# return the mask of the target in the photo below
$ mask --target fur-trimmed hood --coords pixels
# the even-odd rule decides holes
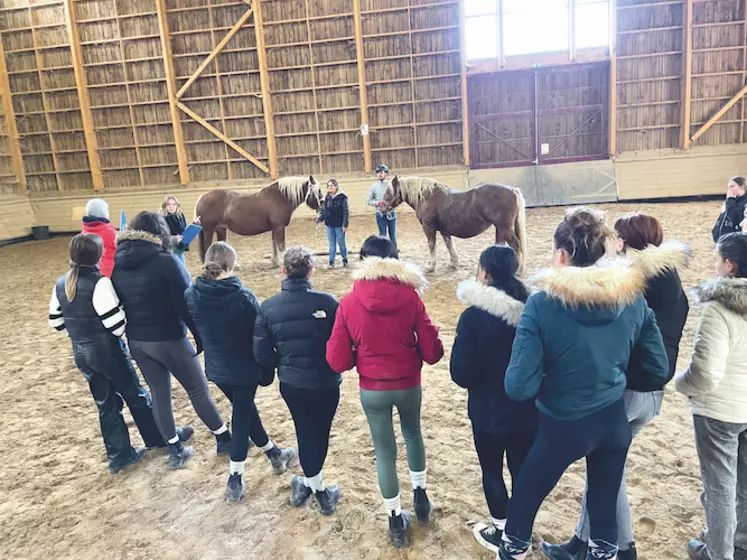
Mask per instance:
[[[743,278],[718,278],[718,279],[705,283],[694,289],[694,293],[697,303],[704,304],[711,301],[716,301],[731,311],[741,316],[747,317],[747,279]]]
[[[117,237],[117,247],[114,258],[116,267],[127,269],[135,269],[140,267],[144,262],[149,260],[164,251],[161,238],[146,231],[125,229]]]
[[[616,310],[625,305],[632,304],[645,290],[645,275],[642,268],[633,266],[629,262],[619,259],[604,259],[595,265],[587,267],[575,267],[553,268],[540,272],[530,280],[531,287],[546,292],[548,296],[561,302],[564,307],[574,310],[581,308],[590,308]]]
[[[427,290],[428,286],[428,281],[420,268],[415,264],[395,259],[387,259],[376,257],[369,257],[362,260],[357,268],[353,271],[352,276],[353,280],[369,280],[371,281],[383,279],[394,280],[412,287],[421,294]]]
[[[655,278],[665,272],[682,270],[687,268],[692,256],[692,252],[689,246],[684,242],[674,241],[668,241],[657,247],[652,245],[643,250],[628,249],[625,254],[635,266],[639,266],[643,271],[647,279]]]
[[[524,307],[524,303],[515,299],[496,287],[485,285],[475,280],[465,280],[458,285],[457,290],[457,296],[460,301],[467,305],[476,307],[496,317],[501,319],[511,326],[516,327],[519,323]]]
[[[137,241],[146,241],[155,245],[162,246],[162,240],[157,236],[146,231],[138,230],[125,229],[117,235],[117,240],[116,238],[117,245],[124,241],[132,240]]]
[[[355,282],[353,290],[365,308],[372,312],[387,315],[393,314],[400,310],[412,296],[413,289],[419,294],[424,293],[428,286],[428,282],[420,268],[413,264],[395,259],[384,259],[376,257],[369,257],[361,261],[360,267],[353,271],[352,277]]]

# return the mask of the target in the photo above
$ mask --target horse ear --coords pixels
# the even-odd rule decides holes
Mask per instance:
[[[392,185],[394,192],[398,192],[397,191],[399,188],[399,178],[396,174],[392,180]]]
[[[310,175],[309,178],[309,184],[312,185],[316,183],[315,179],[314,179],[313,175]]]

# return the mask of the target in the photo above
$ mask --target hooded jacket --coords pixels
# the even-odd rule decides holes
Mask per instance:
[[[450,371],[453,382],[468,390],[468,408],[469,416],[475,428],[502,437],[525,437],[533,439],[537,426],[537,411],[533,399],[519,403],[509,400],[504,388],[505,373],[510,360],[513,340],[525,304],[511,297],[497,287],[487,286],[473,280],[466,280],[457,287],[457,298],[470,307],[463,312],[459,320],[450,361]]]
[[[558,420],[574,420],[586,417],[620,400],[626,387],[625,372],[634,348],[638,348],[641,370],[663,381],[668,377],[669,365],[661,334],[652,311],[646,304],[642,294],[645,287],[645,277],[641,269],[616,260],[611,260],[588,267],[570,267],[551,269],[538,275],[533,283],[540,291],[530,296],[519,324],[513,345],[511,361],[506,373],[505,388],[509,397],[519,402],[536,396],[539,411]]]
[[[324,201],[323,213],[322,220],[327,227],[338,228],[347,228],[349,224],[349,206],[347,196],[341,189],[334,195],[328,194]]]
[[[723,278],[701,285],[695,292],[697,302],[703,306],[694,342],[690,363],[687,369],[676,376],[675,385],[678,391],[689,397],[693,414],[731,423],[747,423],[747,278]]]
[[[642,392],[661,391],[674,375],[678,357],[680,341],[689,311],[689,304],[683,288],[678,271],[687,267],[691,256],[690,248],[685,244],[675,241],[669,241],[658,247],[650,246],[642,251],[628,250],[627,254],[634,266],[640,267],[646,276],[645,300],[653,312],[661,332],[669,363],[669,372],[666,380],[660,380],[648,374],[642,366],[641,346],[634,348],[626,374],[628,390]]]
[[[193,285],[188,288],[184,294],[190,314],[194,320],[204,346],[205,358],[205,372],[208,379],[214,383],[238,386],[256,385],[271,381],[273,368],[262,369],[257,362],[252,350],[255,320],[259,311],[259,303],[255,295],[242,285],[240,278],[232,276],[218,280],[198,277]]]
[[[741,231],[739,226],[744,216],[745,206],[747,206],[747,194],[740,197],[729,197],[725,200],[723,208],[712,231],[712,236],[714,243],[718,243],[719,238],[727,234]]]
[[[327,361],[334,371],[341,373],[356,366],[360,377],[360,387],[365,390],[404,390],[420,386],[422,363],[435,364],[442,358],[444,351],[437,327],[431,322],[419,293],[427,288],[427,280],[415,265],[394,259],[370,257],[363,260],[353,274],[354,283],[352,292],[342,298],[330,340],[327,345]]]
[[[99,264],[99,269],[102,275],[111,278],[114,265],[114,256],[116,249],[116,243],[117,231],[107,219],[87,216],[82,219],[82,233],[90,233],[98,235],[102,239],[103,245],[103,251],[101,260]]]
[[[147,232],[128,229],[118,235],[115,257],[115,268],[111,279],[119,296],[128,319],[126,334],[128,339],[138,341],[161,341],[178,340],[186,336],[186,326],[191,331],[201,352],[201,340],[186,304],[184,293],[190,284],[190,277],[186,269],[171,252],[164,248],[160,238]]]

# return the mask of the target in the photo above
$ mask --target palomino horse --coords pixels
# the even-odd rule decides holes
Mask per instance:
[[[491,183],[478,186],[465,191],[457,191],[432,179],[423,177],[401,177],[395,176],[382,201],[382,210],[386,212],[404,202],[414,209],[428,240],[430,256],[425,268],[426,272],[433,272],[436,264],[436,233],[439,231],[450,254],[451,267],[457,268],[458,258],[451,237],[470,238],[479,235],[491,226],[496,228],[495,243],[508,243],[516,252],[522,265],[526,254],[525,211],[525,200],[520,190],[512,187]]]
[[[304,202],[312,209],[318,209],[321,204],[321,193],[319,185],[312,175],[308,178],[298,177],[281,178],[255,193],[245,194],[227,190],[214,190],[204,194],[196,201],[195,214],[203,228],[200,234],[200,258],[204,262],[206,250],[213,240],[215,232],[219,241],[226,241],[227,230],[242,235],[252,236],[271,231],[273,245],[272,262],[275,267],[279,265],[279,254],[285,250],[285,230],[290,222],[292,213]]]

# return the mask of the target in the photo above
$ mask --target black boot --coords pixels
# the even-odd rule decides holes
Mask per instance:
[[[416,517],[420,525],[427,525],[430,520],[430,514],[432,507],[431,503],[424,488],[419,488],[414,490],[414,496],[413,500]]]
[[[232,438],[230,431],[231,430],[227,430],[220,435],[215,435],[216,441],[216,451],[218,456],[225,456],[230,455],[231,440]]]
[[[168,464],[168,468],[173,470],[182,468],[190,458],[194,456],[194,449],[189,446],[184,446],[180,440],[178,442],[168,445],[169,451]]]
[[[336,505],[341,497],[341,491],[338,485],[334,485],[321,492],[314,492],[314,495],[319,505],[321,513],[326,516],[330,516],[336,512]]]
[[[637,560],[637,551],[634,543],[629,543],[629,548],[626,550],[618,550],[618,557],[617,555],[618,560]]]
[[[410,527],[410,513],[403,510],[400,515],[389,515],[389,525],[390,539],[393,547],[399,549],[407,547],[409,543],[408,531]]]
[[[232,503],[236,503],[240,501],[244,494],[245,487],[242,475],[237,473],[230,474],[229,479],[227,484],[226,495],[227,502]]]
[[[557,545],[546,543],[541,543],[541,550],[545,557],[550,560],[586,560],[588,548],[588,544],[578,539],[575,535],[569,543]]]
[[[194,433],[194,428],[190,426],[183,427],[176,427],[177,436],[179,437],[179,441],[184,442],[189,441]]]
[[[286,472],[291,461],[295,456],[295,451],[290,448],[280,450],[277,446],[275,446],[265,453],[270,460],[273,468],[273,472],[277,475],[280,475]]]
[[[312,493],[312,490],[305,485],[301,476],[295,475],[291,481],[291,495],[290,502],[293,507],[300,507],[305,504]]]
[[[110,473],[114,474],[118,473],[127,466],[135,464],[140,462],[145,455],[146,449],[144,448],[134,449],[134,454],[128,460],[123,463],[109,463],[108,469]]]

